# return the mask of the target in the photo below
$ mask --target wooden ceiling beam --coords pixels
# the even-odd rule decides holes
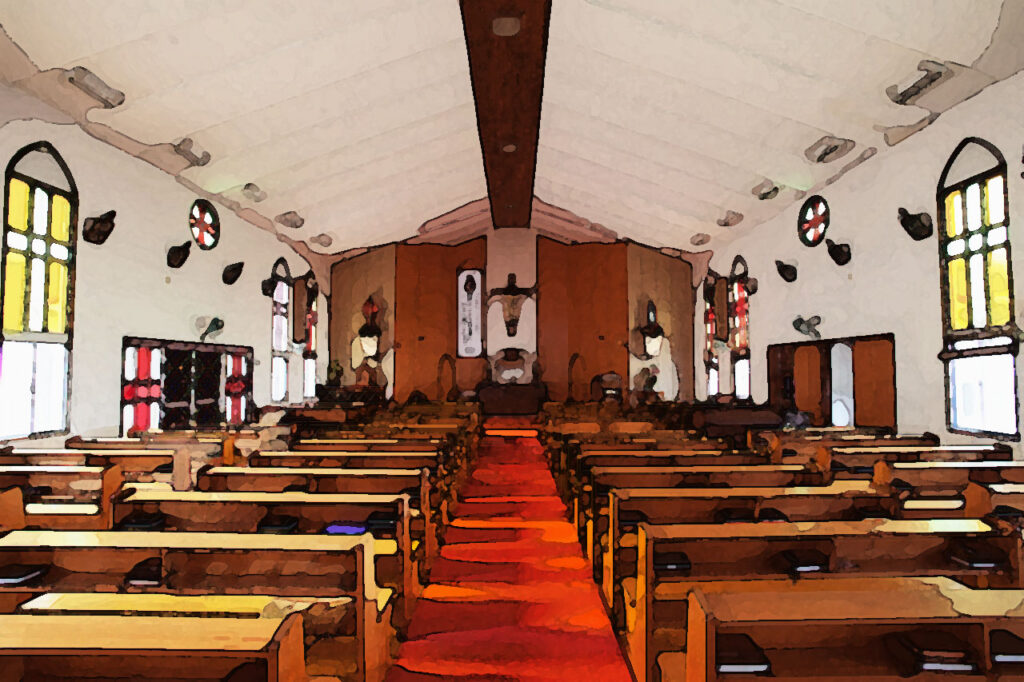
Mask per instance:
[[[494,228],[526,228],[530,226],[551,0],[460,0],[483,159]]]

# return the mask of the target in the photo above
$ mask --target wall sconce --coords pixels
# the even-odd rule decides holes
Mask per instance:
[[[362,305],[362,313],[366,321],[358,330],[358,334],[359,342],[365,357],[376,359],[378,358],[380,339],[381,341],[382,331],[377,322],[376,317],[379,312],[380,308],[373,300],[372,296],[367,298],[366,302]]]
[[[644,346],[644,351],[647,358],[653,358],[660,354],[664,337],[664,330],[657,321],[657,314],[656,307],[653,301],[648,301],[647,310],[646,323],[638,329],[643,338]]]

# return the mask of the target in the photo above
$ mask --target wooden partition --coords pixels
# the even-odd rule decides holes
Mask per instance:
[[[616,372],[622,377],[624,385],[628,380],[628,350],[629,314],[627,272],[627,247],[625,243],[568,245],[542,237],[538,239],[538,361],[543,369],[542,380],[548,385],[550,400],[563,401],[569,396],[570,372],[572,368],[572,397],[578,400],[588,400],[590,378],[603,373]]]

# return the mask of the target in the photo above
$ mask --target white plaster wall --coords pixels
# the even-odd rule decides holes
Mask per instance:
[[[71,433],[89,435],[116,435],[120,424],[119,403],[122,337],[132,336],[199,341],[194,321],[197,316],[221,316],[226,328],[210,342],[251,346],[255,350],[254,399],[259,406],[269,402],[270,378],[271,303],[261,294],[260,285],[279,256],[287,259],[293,275],[302,275],[310,269],[303,259],[274,236],[243,221],[221,208],[221,242],[211,251],[201,251],[194,243],[188,261],[178,270],[166,266],[166,248],[191,239],[186,217],[195,195],[161,171],[86,135],[76,126],[51,124],[40,121],[14,121],[0,128],[0,158],[5,168],[12,155],[25,145],[42,140],[49,141],[64,158],[78,186],[79,198],[73,365],[71,395]],[[103,246],[88,244],[80,236],[83,219],[113,209],[117,212],[115,229]],[[220,276],[225,265],[244,260],[244,272],[233,286],[223,284]],[[326,365],[326,303],[322,299],[321,348],[321,365]],[[301,401],[301,362],[296,362],[292,378],[299,381],[291,396]]]
[[[711,265],[720,273],[728,273],[735,254],[743,255],[761,287],[751,301],[750,326],[753,398],[759,402],[767,400],[767,345],[807,339],[791,326],[795,316],[821,315],[820,331],[825,338],[894,332],[896,345],[897,417],[901,432],[933,431],[949,442],[975,440],[948,433],[945,424],[943,363],[936,358],[941,346],[942,321],[937,236],[915,243],[898,224],[897,209],[903,207],[914,213],[925,210],[936,219],[936,187],[942,168],[958,143],[967,136],[981,137],[998,146],[1007,161],[1013,267],[1017,275],[1015,293],[1018,326],[1024,302],[1024,181],[1021,177],[1021,146],[1024,141],[1024,122],[1019,115],[1024,103],[1024,76],[1019,75],[990,88],[946,114],[928,128],[905,141],[895,149],[855,169],[832,186],[818,191],[829,203],[832,221],[826,237],[852,245],[852,262],[840,268],[829,258],[825,242],[811,249],[800,244],[796,232],[798,205],[717,251]],[[798,280],[786,284],[776,272],[775,259],[798,264]],[[703,309],[696,310],[696,348],[703,348]],[[694,354],[698,379],[705,374],[699,352]],[[1018,362],[1018,391],[1024,389]]]

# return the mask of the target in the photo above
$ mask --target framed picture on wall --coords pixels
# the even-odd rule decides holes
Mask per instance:
[[[482,270],[468,269],[459,271],[457,282],[457,317],[458,321],[457,338],[457,357],[480,357],[483,353],[482,310],[482,305],[484,286]]]

